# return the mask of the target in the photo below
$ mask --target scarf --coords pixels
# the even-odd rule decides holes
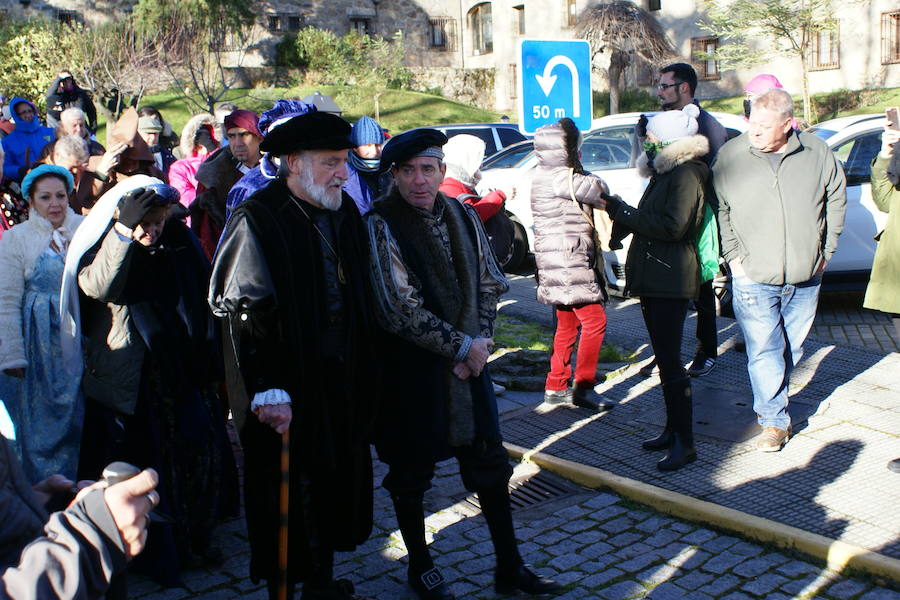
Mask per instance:
[[[433,232],[429,217],[422,215],[422,211],[409,205],[396,190],[379,204],[378,212],[383,216],[394,233],[404,260],[422,284],[422,295],[425,300],[425,307],[439,317],[473,338],[479,336],[478,301],[479,275],[478,249],[470,228],[471,224],[462,206],[454,200],[446,200],[443,194],[438,194],[433,212],[437,219],[446,225],[450,247],[445,247],[440,237]],[[444,383],[448,390],[449,442],[451,446],[469,445],[474,438],[475,428],[472,392],[470,382],[461,380],[452,374],[452,361],[447,361]]]
[[[380,163],[380,158],[370,159],[365,159],[359,156],[354,152],[350,150],[349,155],[350,162],[357,171],[368,172],[370,173],[378,171]]]

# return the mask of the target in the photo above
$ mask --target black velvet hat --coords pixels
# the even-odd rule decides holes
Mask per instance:
[[[264,138],[260,146],[261,150],[275,156],[279,156],[302,150],[336,150],[353,148],[354,144],[350,141],[351,125],[343,119],[335,115],[324,112],[311,112],[294,117],[270,131]]]
[[[417,156],[433,156],[439,159],[443,159],[443,153],[440,149],[448,140],[447,136],[437,130],[428,128],[421,128],[405,132],[389,139],[383,148],[380,163],[380,171],[385,172],[396,164]]]

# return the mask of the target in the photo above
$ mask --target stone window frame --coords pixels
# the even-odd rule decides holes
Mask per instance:
[[[891,64],[900,63],[900,10],[895,11],[881,12],[881,65]]]
[[[662,0],[647,0],[647,12],[658,11],[662,9],[661,4]]]
[[[371,31],[371,20],[369,17],[361,16],[351,16],[349,19],[349,32],[355,32],[361,36],[370,35]]]
[[[302,14],[287,14],[283,16],[286,17],[287,25],[287,31],[292,31],[290,32],[298,31],[303,28],[304,24],[304,18]]]
[[[515,30],[517,35],[526,35],[525,4],[523,3],[512,6],[514,13]]]
[[[699,37],[691,38],[691,61],[694,65],[699,80],[709,81],[710,80],[721,80],[721,74],[719,62],[716,58],[705,58],[701,54],[710,54],[714,57],[717,50],[720,44],[719,38],[714,36]],[[709,43],[714,45],[713,51],[709,53]],[[714,71],[710,72],[709,66],[712,62]]]
[[[563,18],[563,28],[574,28],[577,24],[577,0],[562,0]]]
[[[493,37],[492,4],[489,0],[478,4],[472,7],[467,14],[467,19],[471,33],[472,45],[472,55],[480,55],[489,54],[493,52]]]
[[[276,32],[281,31],[282,27],[282,20],[280,15],[271,13],[266,15],[266,27],[268,31]]]
[[[834,29],[819,30],[815,32],[810,41],[809,66],[809,71],[816,71],[840,69],[840,34],[839,23],[835,22]],[[827,42],[823,44],[823,36],[827,37]]]
[[[445,16],[439,16],[435,17],[429,17],[429,49],[436,51],[452,52],[456,50],[456,18]]]

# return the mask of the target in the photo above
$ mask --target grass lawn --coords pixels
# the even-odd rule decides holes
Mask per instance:
[[[513,349],[525,349],[545,351],[549,352],[552,346],[553,330],[539,323],[522,320],[501,314],[496,317],[494,341],[498,347]],[[614,345],[604,342],[602,346],[599,359],[599,363],[609,363],[628,362],[633,359],[635,353],[629,353]]]
[[[415,127],[450,123],[493,122],[499,119],[500,114],[430,94],[404,90],[389,90],[381,97],[380,124],[395,134]],[[301,98],[316,91],[332,97],[345,112],[343,116],[352,123],[364,115],[375,117],[371,90],[350,86],[325,85],[284,88],[231,89],[222,101],[232,101],[240,107],[259,112],[267,111],[278,98]],[[848,115],[882,113],[887,107],[900,106],[900,88],[860,90],[840,90],[812,95],[818,115],[817,122]],[[178,132],[193,114],[180,95],[169,90],[145,95],[141,104],[155,105]],[[622,112],[659,110],[655,97],[642,91],[625,90],[622,100]],[[708,110],[736,114],[743,114],[742,96],[702,100],[703,107]],[[594,118],[605,115],[609,96],[605,93],[594,93]],[[106,142],[105,123],[101,117],[97,137],[102,142]],[[802,97],[795,93],[795,114],[802,115]]]
[[[414,127],[438,124],[497,121],[500,114],[425,93],[402,90],[387,90],[380,99],[380,124],[395,134]],[[316,91],[331,97],[346,112],[342,115],[353,124],[362,115],[374,116],[372,94],[368,89],[349,86],[303,86],[290,88],[231,89],[222,101],[232,101],[240,107],[260,113],[271,108],[276,100],[282,98],[301,98]],[[179,131],[194,113],[179,94],[169,91],[144,95],[142,105],[154,105],[177,132]],[[105,124],[102,119],[96,136],[103,143],[106,139]]]

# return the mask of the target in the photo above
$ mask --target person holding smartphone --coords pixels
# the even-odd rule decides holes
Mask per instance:
[[[889,215],[884,229],[876,237],[877,245],[869,283],[867,287],[863,307],[889,313],[899,338],[900,336],[900,259],[900,181],[900,121],[899,110],[895,107],[887,110],[887,122],[884,127],[881,149],[873,162],[870,176],[872,199],[878,208]],[[900,473],[900,458],[896,458],[888,463],[888,468],[892,471]]]

